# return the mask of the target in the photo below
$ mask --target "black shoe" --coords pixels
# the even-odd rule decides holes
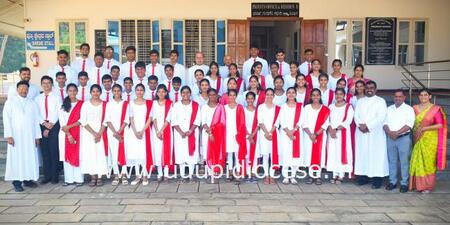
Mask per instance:
[[[377,189],[381,188],[382,184],[378,182],[374,182],[372,185],[372,189]]]
[[[31,181],[24,181],[23,183],[25,187],[36,188],[38,186],[35,182]]]
[[[41,179],[40,184],[46,184],[50,182],[51,180],[46,178],[42,180]]]
[[[23,185],[14,185],[15,192],[23,192],[24,190],[22,186]]]
[[[408,192],[408,186],[404,185],[401,185],[400,190],[401,193],[404,193]]]
[[[51,183],[54,184],[58,184],[59,182],[59,180],[52,180]]]
[[[361,186],[364,185],[368,184],[369,182],[367,178],[358,178],[357,181],[357,185]]]
[[[397,185],[395,184],[389,183],[386,187],[385,189],[389,191],[393,190],[393,189],[397,188]]]

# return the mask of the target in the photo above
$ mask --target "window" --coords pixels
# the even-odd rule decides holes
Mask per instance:
[[[160,37],[159,20],[152,21],[150,20],[111,20],[106,24],[108,25],[107,32],[107,45],[114,47],[114,58],[125,63],[126,59],[125,49],[129,46],[135,46],[137,50],[136,55],[136,60],[148,63],[150,62],[149,54],[152,49],[160,50]]]
[[[172,43],[173,49],[177,50],[179,52],[178,63],[183,64],[184,64],[184,31],[183,26],[184,28],[184,21],[178,20],[174,20],[173,22],[172,33],[173,37],[172,39]]]
[[[64,50],[68,51],[72,59],[80,55],[79,48],[82,43],[86,43],[88,39],[86,29],[87,31],[87,22],[82,20],[67,20],[63,21],[57,21],[57,45],[58,50]]]
[[[358,64],[362,64],[363,55],[364,25],[364,21],[360,19],[340,19],[336,21],[335,28],[336,33],[335,38],[336,45],[335,54],[335,59],[341,59],[344,67],[352,67]]]
[[[399,65],[408,63],[423,62],[425,61],[426,43],[426,20],[409,19],[411,20],[403,19],[399,19],[398,24],[398,42],[397,52],[398,58],[397,64]]]
[[[99,29],[94,31],[95,35],[95,52],[103,52],[106,46],[106,30],[102,29]]]

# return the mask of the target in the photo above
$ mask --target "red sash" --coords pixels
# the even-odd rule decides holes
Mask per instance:
[[[229,104],[228,103],[228,94],[226,93],[221,96],[220,97],[219,103],[223,105]]]
[[[245,158],[247,154],[246,133],[246,129],[245,114],[243,106],[238,104],[237,106],[236,113],[236,125],[237,131],[236,140],[239,146],[238,157],[239,161],[245,160]]]
[[[264,103],[265,102],[265,98],[266,96],[265,91],[261,90],[260,89],[257,101],[257,106],[258,106]]]
[[[253,167],[254,163],[258,161],[253,159],[256,157],[255,156],[256,149],[257,135],[258,137],[257,132],[253,137],[253,142],[255,143],[250,144],[249,162],[251,167]],[[257,129],[257,122],[258,108],[256,108],[254,113],[253,124],[252,122],[252,127],[249,133],[251,134],[252,133]]]
[[[310,89],[314,88],[313,87],[313,84],[312,79],[310,74],[308,75],[306,75],[305,79],[307,84],[307,88]]]
[[[108,138],[107,134],[106,129],[105,129],[102,135],[103,141],[104,146],[105,156],[108,156]],[[103,101],[102,104],[102,111],[101,124],[102,122],[101,126],[103,126],[103,123],[105,118],[106,110],[106,106],[107,102],[105,101]]]
[[[243,81],[243,79],[239,78],[237,78],[237,89],[238,93],[239,93],[241,85],[242,85]]]
[[[120,141],[118,147],[118,162],[120,166],[126,165],[125,150],[124,145],[124,141]],[[124,101],[122,107],[120,125],[121,128],[124,122],[129,102],[128,101]],[[124,137],[124,130],[122,130],[120,134],[120,136]]]
[[[341,163],[345,165],[348,163],[347,155],[346,144],[347,144],[346,141],[347,140],[346,137],[347,136],[346,132],[346,128],[343,128],[341,131]],[[346,104],[345,108],[345,112],[343,120],[343,122],[347,119],[348,111],[350,104]]]
[[[298,129],[294,132],[295,140],[293,140],[293,157],[295,158],[299,158],[300,156],[300,132]],[[295,128],[297,125],[298,121],[299,121],[302,109],[302,104],[300,103],[296,103],[296,107],[295,111],[293,128]]]
[[[272,132],[272,165],[276,165],[278,166],[273,166],[273,170],[274,168],[275,170],[279,168],[278,149],[278,141],[276,129]],[[272,125],[273,127],[275,123],[279,114],[281,108],[279,106],[275,106],[275,113]]]
[[[164,130],[162,136],[163,134],[163,138],[162,161],[162,166],[168,166],[173,165],[172,150],[171,141],[171,128],[170,123]],[[172,102],[170,100],[166,100],[165,105],[165,111],[164,120],[162,124],[162,127],[165,122],[167,118],[168,113],[171,107]]]
[[[321,134],[316,137],[316,141],[313,143],[312,148],[311,165],[316,165],[320,166],[321,164],[321,159],[322,145],[324,132],[321,133]],[[328,118],[330,111],[326,106],[322,105],[318,115],[315,127],[314,132],[315,133],[320,129],[323,124]]]
[[[346,98],[346,103],[350,103],[350,101],[353,95],[351,93],[347,93]]]
[[[72,136],[75,141],[74,145],[70,143],[67,134],[65,136],[65,161],[69,163],[71,165],[75,167],[79,167],[79,163],[80,137],[80,126],[77,126],[73,127],[68,131]],[[83,103],[83,101],[78,101],[72,110],[72,111],[69,116],[67,123],[67,125],[70,125],[76,122],[80,119],[80,114]]]
[[[189,155],[192,156],[194,155],[195,149],[195,142],[196,140],[195,135],[195,131],[191,133],[188,138],[189,151]],[[197,102],[193,101],[192,102],[192,111],[190,121],[190,129],[194,126],[194,122],[197,115],[199,106]]]
[[[208,154],[207,162],[208,166],[220,165],[223,169],[225,165],[226,153],[225,145],[226,146],[225,132],[225,128],[226,124],[225,119],[225,113],[223,105],[218,104],[215,110],[210,126],[211,133],[214,137],[214,141],[211,141],[208,137],[207,156]],[[214,166],[214,173],[220,172],[220,168]]]
[[[260,82],[261,86],[262,91],[263,90],[267,89],[266,88],[265,76],[261,75],[260,76],[261,84]]]
[[[328,89],[329,94],[328,95],[328,106],[332,104],[334,97],[334,92],[332,90]]]
[[[150,130],[151,132],[150,126],[145,130],[145,134],[146,152],[146,168],[149,173],[150,171],[150,167],[153,166],[152,152],[150,138]],[[151,100],[146,100],[146,104],[147,110],[145,120],[146,122],[149,118],[150,114],[153,104],[153,101]]]
[[[312,88],[307,87],[306,90],[304,101],[303,105],[304,104],[305,105],[309,103],[311,92]]]
[[[218,93],[220,93],[221,85],[221,79],[219,76],[217,79],[216,85],[216,89]]]

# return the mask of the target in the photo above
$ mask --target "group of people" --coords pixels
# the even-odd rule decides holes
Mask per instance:
[[[320,185],[323,172],[332,173],[330,182],[338,184],[346,177],[356,180],[358,185],[372,184],[372,188],[381,188],[384,177],[389,176],[388,191],[397,188],[397,170],[400,164],[400,193],[415,189],[426,193],[434,189],[436,170],[445,168],[447,122],[442,108],[430,102],[431,92],[422,89],[419,93],[420,104],[411,107],[405,103],[405,95],[401,89],[394,92],[394,105],[387,107],[384,99],[376,95],[377,83],[364,77],[364,66],[355,66],[353,76],[349,77],[341,72],[342,63],[338,58],[332,62],[333,73],[325,74],[311,49],[304,50],[304,63],[285,62],[285,52],[281,49],[276,52],[276,61],[269,64],[265,59],[258,57],[259,51],[254,45],[250,49],[250,57],[244,64],[241,72],[229,55],[224,57],[224,67],[215,62],[205,65],[202,52],[195,54],[195,65],[187,69],[178,62],[178,51],[172,50],[170,56],[170,63],[164,66],[158,63],[159,53],[155,50],[150,51],[150,64],[135,61],[136,49],[132,45],[125,50],[127,61],[121,64],[113,59],[113,48],[109,47],[89,58],[89,44],[81,44],[80,49],[81,56],[68,65],[68,53],[63,50],[57,51],[57,65],[51,68],[40,80],[42,91],[30,82],[30,68],[20,69],[21,81],[9,92],[3,113],[4,128],[8,146],[5,180],[12,180],[16,191],[23,191],[23,186],[36,188],[39,175],[39,149],[42,156],[43,178],[40,183],[58,183],[62,161],[64,173],[64,185],[83,185],[88,174],[88,186],[103,186],[105,175],[113,174],[112,184],[148,185],[151,174],[155,174],[158,182],[176,179],[180,182],[192,182],[199,178],[208,178],[207,182],[216,182],[222,175],[229,182],[256,182],[262,178],[265,184],[273,183],[281,175],[282,184],[297,184],[299,178],[306,178],[306,183]],[[129,173],[135,174],[130,181]]]

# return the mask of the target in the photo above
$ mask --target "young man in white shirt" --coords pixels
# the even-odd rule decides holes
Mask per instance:
[[[383,128],[387,135],[387,145],[389,168],[389,183],[386,187],[386,190],[392,190],[397,187],[398,165],[398,160],[400,163],[400,171],[401,175],[400,186],[400,192],[404,193],[408,191],[409,165],[409,161],[411,150],[411,133],[415,120],[415,116],[414,109],[404,102],[406,97],[402,89],[394,91],[394,104],[387,108],[387,113]]]
[[[314,54],[313,50],[308,48],[304,50],[304,57],[305,61],[300,65],[299,69],[300,73],[305,75],[306,77],[311,71],[312,67],[311,63],[313,59]]]
[[[179,52],[178,51],[174,49],[175,50],[171,50],[170,55],[170,62],[169,64],[173,66],[174,70],[174,75],[175,77],[179,77],[183,80],[181,81],[186,83],[186,69],[184,65],[178,63]]]
[[[108,74],[109,74],[109,71],[105,70],[103,67],[104,58],[103,53],[99,52],[96,52],[94,58],[95,66],[90,68],[87,72],[88,72],[89,79],[90,81],[90,85],[97,84],[97,85],[101,85],[101,79],[103,75]]]
[[[285,52],[282,48],[278,49],[276,53],[276,57],[277,61],[276,61],[279,65],[279,69],[278,74],[284,77],[285,75],[289,75],[290,73],[290,67],[288,63],[286,62],[285,61]]]
[[[77,99],[84,102],[85,101],[89,101],[91,97],[90,93],[89,78],[87,72],[83,72],[83,71],[78,74],[78,83],[79,83],[77,95]]]
[[[148,83],[147,81],[148,86],[147,86],[148,88],[145,93],[144,99],[149,100],[153,100],[155,98],[156,94],[156,90],[158,85],[158,81],[159,81],[157,76],[153,75],[148,77]]]
[[[66,85],[67,87],[66,80],[66,76],[65,72],[57,72],[56,75],[56,84],[54,88],[53,87],[53,92],[58,96],[60,97],[61,101],[62,102],[67,95],[66,90]]]
[[[128,61],[120,65],[120,69],[121,75],[122,78],[129,77],[133,80],[136,75],[135,68],[136,60],[135,62],[136,56],[136,48],[133,46],[128,46],[125,50],[126,57]]]
[[[113,66],[112,66],[110,70],[110,74],[112,78],[112,85],[118,84],[122,86],[123,86],[123,80],[120,76],[120,67],[116,65],[115,65]]]
[[[102,86],[103,90],[100,96],[100,99],[103,101],[109,102],[109,101],[113,100],[112,87],[112,79],[110,75],[108,74],[104,74],[102,78]]]
[[[204,63],[204,54],[201,52],[197,52],[195,55],[195,65],[189,68],[187,76],[185,81],[183,82],[187,85],[191,87],[194,85],[195,81],[195,71],[198,69],[202,69],[205,75],[209,70],[209,66],[205,64]]]
[[[174,77],[172,80],[172,88],[170,92],[169,93],[169,97],[172,102],[175,103],[181,100],[181,95],[180,91],[181,87],[181,78],[177,77]]]
[[[144,84],[145,87],[146,75],[146,67],[145,62],[141,61],[140,61],[135,64],[136,77],[135,75],[133,79],[134,86],[136,86],[138,84]]]
[[[114,56],[114,50],[112,46],[107,46],[104,51],[103,53],[105,58],[102,66],[106,71],[110,72],[112,67],[115,66],[119,66],[120,64],[118,61],[113,58]]]
[[[56,80],[56,74],[59,72],[64,72],[66,76],[68,83],[77,83],[77,75],[70,65],[68,65],[69,55],[67,51],[65,50],[59,50],[57,53],[57,65],[54,66],[49,69],[47,73],[54,81]],[[55,81],[55,86],[57,83]]]
[[[154,75],[158,77],[160,79],[164,79],[164,67],[159,63],[158,62],[159,57],[159,53],[158,51],[153,49],[153,50],[150,51],[150,65],[149,63],[146,67],[146,70],[147,76]]]
[[[131,78],[127,77],[125,77],[123,83],[123,88],[122,99],[129,102],[134,100],[136,98],[135,94],[133,90],[133,80]]]
[[[37,96],[40,94],[40,88],[35,85],[30,83],[31,77],[31,70],[27,67],[23,67],[19,69],[19,73],[20,81],[24,81],[28,82],[29,85],[28,86],[27,96],[26,97],[32,100]],[[8,95],[7,97],[8,99],[12,97],[17,96],[17,90],[15,85],[8,88]]]
[[[59,118],[58,114],[62,104],[61,98],[52,91],[53,85],[53,79],[49,76],[46,75],[41,78],[41,85],[44,92],[35,98],[35,102],[37,103],[39,114],[39,120],[42,137],[40,144],[40,149],[42,154],[44,178],[41,182],[41,184],[45,184],[51,182],[54,184],[58,183],[59,179],[59,145],[58,138],[60,126],[59,123]]]
[[[82,71],[88,71],[90,67],[95,67],[95,65],[94,61],[90,58],[89,59],[90,48],[89,44],[85,43],[84,43],[80,45],[80,52],[81,56],[76,58],[71,64],[72,69],[74,70],[75,74],[77,74]]]
[[[251,70],[253,66],[254,63],[257,62],[257,61],[262,63],[262,69],[261,74],[265,76],[269,74],[269,67],[267,62],[265,59],[261,58],[258,56],[259,52],[259,48],[257,46],[253,45],[250,48],[250,55],[251,57],[244,62],[243,69],[243,79],[247,81],[252,74],[251,75]]]

